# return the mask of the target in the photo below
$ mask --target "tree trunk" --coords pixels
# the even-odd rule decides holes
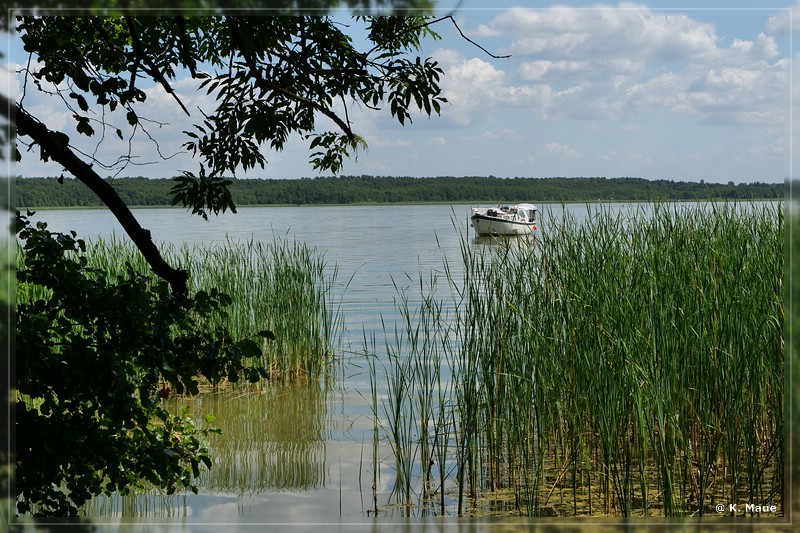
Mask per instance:
[[[4,95],[0,94],[0,111],[11,123],[16,125],[17,136],[30,136],[50,158],[59,163],[69,172],[93,191],[115,216],[135,245],[141,252],[155,274],[168,282],[176,294],[185,294],[187,288],[188,272],[180,269],[174,269],[163,258],[152,240],[150,232],[141,226],[128,207],[117,194],[116,190],[98,175],[90,165],[79,159],[66,143],[54,132],[14,102],[13,103]]]

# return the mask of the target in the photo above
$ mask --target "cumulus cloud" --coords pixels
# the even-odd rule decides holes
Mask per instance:
[[[656,12],[645,6],[623,3],[616,7],[600,6],[590,9],[582,9],[558,6],[545,9],[516,8],[505,11],[488,24],[478,28],[476,35],[506,34],[516,36],[509,49],[512,54],[525,57],[544,56],[551,58],[577,60],[592,60],[596,57],[623,54],[627,57],[657,57],[661,59],[674,59],[690,55],[694,57],[712,57],[718,53],[716,35],[712,24],[694,19],[686,15]]]
[[[545,145],[544,148],[544,154],[553,157],[564,159],[574,159],[580,157],[579,153],[565,144],[561,144],[553,142]]]
[[[440,62],[444,67],[446,74],[441,83],[444,96],[448,99],[450,106],[448,106],[448,115],[459,124],[465,125],[470,123],[472,112],[485,106],[492,107],[499,104],[497,90],[501,88],[506,88],[505,73],[484,60],[477,58],[468,59],[453,51],[445,50],[434,54],[442,58]]]
[[[387,148],[406,147],[411,146],[411,142],[405,139],[391,139],[379,137],[369,144],[369,145],[378,148]]]
[[[518,72],[521,78],[526,80],[537,81],[550,77],[561,77],[562,79],[572,74],[579,75],[591,69],[591,63],[586,61],[562,61],[537,60],[535,61],[523,63],[520,67]]]
[[[770,35],[786,33],[792,31],[800,31],[800,0],[791,8],[782,9],[776,14],[770,17],[766,26],[766,30]]]
[[[524,108],[545,110],[554,93],[552,87],[544,84],[514,84],[508,82],[506,72],[481,58],[468,58],[458,55],[448,54],[452,64],[445,67],[446,74],[442,81],[443,94],[451,104],[447,110],[447,115],[458,124],[467,125],[471,123],[476,112],[482,113],[489,109],[500,107],[507,108]]]
[[[559,6],[545,9],[515,8],[503,11],[490,21],[474,28],[471,35],[476,38],[505,36],[511,41],[503,51],[511,53],[516,65],[513,71],[505,72],[480,59],[463,59],[447,72],[453,79],[453,98],[471,110],[478,102],[484,110],[501,104],[528,108],[532,118],[545,120],[586,119],[638,120],[652,110],[666,109],[672,112],[691,115],[719,114],[716,120],[751,122],[760,116],[767,121],[778,119],[785,110],[774,102],[784,102],[788,83],[788,63],[777,58],[780,52],[775,36],[767,31],[759,33],[751,39],[740,36],[728,43],[718,35],[715,25],[690,12],[660,11],[632,3],[623,3],[618,6],[600,6],[584,9]],[[460,116],[462,123],[469,123],[469,113]],[[765,114],[753,114],[754,108],[760,108]]]
[[[441,147],[446,145],[446,140],[444,137],[438,136],[428,140],[425,144],[426,147]]]
[[[476,136],[468,136],[467,140],[482,142],[493,141],[518,141],[525,140],[526,136],[520,132],[509,128],[505,128],[499,131],[487,130]]]
[[[8,97],[17,98],[21,95],[21,86],[20,79],[17,75],[17,70],[18,72],[22,65],[15,63],[4,63],[0,68],[0,88]]]

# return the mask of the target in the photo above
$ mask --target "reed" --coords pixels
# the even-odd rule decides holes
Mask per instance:
[[[319,380],[296,380],[290,384],[273,384],[265,388],[242,385],[229,390],[212,392],[203,395],[200,402],[192,403],[193,418],[204,421],[210,413],[218,415],[211,424],[220,429],[220,434],[212,436],[210,443],[213,454],[213,468],[201,474],[200,485],[204,490],[242,495],[262,493],[269,490],[292,490],[303,491],[320,489],[325,486],[329,468],[325,448],[325,437],[328,424],[327,395]]]
[[[302,243],[277,239],[268,242],[252,241],[238,243],[230,240],[219,246],[202,248],[183,252],[186,263],[190,265],[191,278],[196,289],[215,287],[234,298],[227,325],[236,336],[250,336],[265,328],[275,333],[276,339],[264,343],[265,362],[273,376],[288,379],[298,375],[319,375],[332,359],[343,323],[333,291],[338,277],[337,266],[329,267],[322,256]]]
[[[412,471],[408,445],[421,446],[426,431],[411,431],[446,419],[435,411],[447,407],[450,416],[439,431],[451,441],[445,446],[455,468],[450,484],[457,497],[456,514],[479,513],[481,502],[510,491],[509,512],[522,514],[683,515],[715,514],[713,502],[775,504],[782,513],[783,461],[783,217],[781,204],[714,203],[692,206],[665,204],[647,205],[623,214],[597,207],[582,224],[569,215],[547,217],[547,229],[533,246],[473,247],[462,241],[463,273],[445,267],[456,307],[449,317],[425,315],[433,300],[423,295],[418,312],[410,312],[408,299],[399,299],[404,330],[395,330],[395,345],[385,347],[393,362],[388,379],[390,424],[405,496],[411,499],[410,476],[415,473],[424,487],[426,470]],[[448,365],[436,371],[453,379],[449,388],[414,362],[430,345],[438,348],[425,354]],[[433,412],[409,401],[410,394],[426,399],[438,398]],[[459,342],[439,345],[436,340],[452,334]]]
[[[800,312],[797,307],[800,303],[800,245],[800,205],[796,199],[786,203],[786,250],[784,268],[784,278],[786,298],[786,330],[784,347],[787,360],[786,389],[790,393],[786,403],[786,418],[784,427],[786,434],[790,435],[794,428],[800,427],[800,393],[797,388],[800,381]],[[787,502],[794,509],[800,508],[800,463],[796,459],[800,454],[800,441],[794,431],[795,438],[788,438],[788,443],[792,448],[787,455],[790,464],[786,471],[792,484],[791,489],[786,491],[794,495],[793,501]]]
[[[15,278],[15,260],[16,246],[9,236],[3,234],[0,238],[0,301],[5,305],[9,305],[14,299],[14,291],[16,287]]]
[[[448,401],[451,394],[452,381],[443,373],[442,364],[452,348],[452,337],[447,326],[450,322],[447,304],[437,296],[438,274],[432,273],[427,281],[421,276],[417,284],[418,296],[422,302],[417,311],[412,312],[408,290],[400,288],[396,285],[400,327],[395,331],[396,347],[401,348],[405,339],[409,348],[396,350],[387,344],[390,366],[388,387],[392,416],[387,417],[389,428],[395,437],[393,446],[398,463],[398,485],[403,485],[405,503],[410,499],[412,473],[417,473],[421,479],[420,497],[426,511],[444,513],[448,448],[451,433],[452,407]],[[402,440],[396,438],[407,433],[413,435],[411,448],[404,448]],[[403,376],[402,382],[396,380],[394,376]]]
[[[274,380],[289,380],[299,376],[318,376],[324,374],[338,348],[344,324],[336,294],[338,267],[328,265],[321,254],[302,243],[286,241],[276,237],[273,241],[261,242],[252,240],[245,242],[227,241],[208,246],[162,245],[162,253],[167,261],[190,271],[190,290],[197,291],[215,288],[229,295],[232,300],[229,310],[212,319],[208,326],[227,328],[236,339],[251,337],[264,330],[272,331],[277,338],[264,342],[264,363]],[[112,278],[125,273],[128,263],[136,272],[149,273],[149,266],[133,244],[113,238],[87,243],[87,265],[105,271]],[[23,292],[17,297],[26,298],[34,296]]]

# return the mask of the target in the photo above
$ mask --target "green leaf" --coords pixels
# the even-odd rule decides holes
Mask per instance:
[[[261,346],[257,343],[251,339],[242,339],[237,345],[240,350],[243,357],[247,358],[251,358],[258,357],[262,355]]]
[[[81,95],[74,92],[72,92],[68,95],[72,98],[76,100],[80,109],[85,112],[88,111],[89,107],[87,102],[85,98]]]
[[[274,340],[276,339],[276,335],[271,331],[267,330],[262,330],[257,333],[256,336],[270,340]]]
[[[208,469],[211,469],[212,465],[212,461],[210,457],[207,455],[201,455],[199,458]]]
[[[77,123],[76,128],[78,132],[87,136],[91,136],[95,133],[89,122],[89,119],[86,117],[80,117],[76,115]]]

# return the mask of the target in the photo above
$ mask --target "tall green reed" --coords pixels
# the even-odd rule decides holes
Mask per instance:
[[[465,502],[512,488],[514,509],[530,515],[557,512],[672,516],[708,513],[714,501],[782,504],[783,418],[782,286],[783,222],[780,204],[711,204],[703,206],[655,204],[622,214],[598,207],[580,224],[569,214],[551,218],[535,246],[500,245],[490,250],[462,242],[463,275],[446,269],[456,307],[450,322],[433,323],[456,335],[459,343],[443,357],[453,381],[449,452],[454,458],[458,514],[466,513]],[[423,371],[404,364],[389,379],[390,395],[431,387]],[[400,362],[404,342],[425,345],[405,310],[406,334],[387,350]],[[407,408],[405,415],[426,421],[427,414]]]
[[[396,477],[393,498],[403,506],[404,514],[410,516],[413,498],[419,501],[424,513],[445,513],[446,485],[453,415],[449,400],[451,396],[451,381],[442,372],[442,363],[452,351],[452,337],[446,325],[450,322],[447,305],[436,296],[438,276],[433,273],[426,283],[421,276],[417,292],[423,303],[418,310],[412,310],[408,290],[395,285],[397,292],[398,322],[395,326],[394,335],[385,337],[387,396],[383,404],[382,424],[375,426],[377,439],[379,429],[385,431],[392,449],[396,470]],[[373,380],[372,389],[374,414],[378,420],[376,387]],[[415,477],[421,480],[419,487],[414,483]],[[376,369],[373,365],[370,370],[374,374]]]
[[[231,296],[232,302],[227,312],[213,319],[209,327],[224,326],[237,338],[252,337],[262,330],[273,331],[275,338],[264,343],[264,362],[275,379],[289,379],[301,375],[317,376],[325,372],[339,346],[343,320],[336,294],[338,267],[328,265],[322,254],[300,242],[292,242],[276,238],[268,242],[253,241],[239,242],[231,240],[209,245],[184,246],[162,245],[162,253],[168,261],[190,271],[190,290],[199,291],[215,288]],[[137,272],[148,273],[149,269],[143,257],[130,243],[113,238],[87,242],[88,266],[104,270],[112,276],[124,274],[129,263]],[[17,297],[31,297],[20,293]]]
[[[786,300],[786,330],[784,350],[788,369],[785,380],[786,390],[790,393],[785,405],[787,417],[783,428],[800,428],[800,393],[797,385],[800,381],[800,314],[798,307],[800,300],[800,243],[800,205],[795,198],[786,203],[785,216],[787,230],[786,235],[786,250],[784,266],[784,277]],[[788,456],[795,458],[786,470],[792,487],[790,491],[794,496],[793,501],[785,503],[795,509],[800,508],[800,462],[795,459],[800,456],[800,438],[788,438],[789,443],[792,447]],[[791,430],[785,429],[787,435]],[[787,189],[791,192],[791,186]]]
[[[261,329],[267,329],[275,333],[276,339],[264,343],[266,365],[275,376],[287,378],[308,373],[318,375],[330,361],[337,346],[337,336],[343,325],[333,291],[338,277],[338,267],[329,267],[320,253],[300,242],[276,239],[267,242],[253,241],[238,243],[228,240],[222,245],[192,250],[188,253],[184,250],[185,261],[192,266],[190,270],[196,288],[215,287],[235,298],[229,318],[229,325],[237,335],[252,335]]]

